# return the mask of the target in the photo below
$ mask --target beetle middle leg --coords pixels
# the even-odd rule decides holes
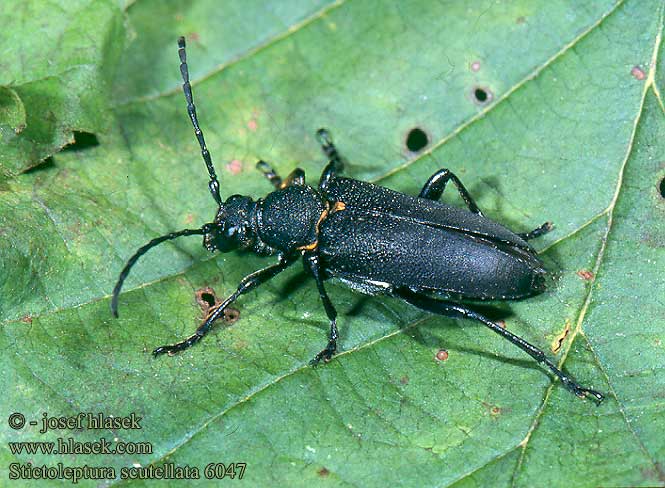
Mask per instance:
[[[202,339],[209,331],[216,320],[223,315],[225,309],[235,301],[239,296],[252,290],[275,276],[292,264],[294,260],[281,257],[278,263],[259,270],[249,275],[242,279],[236,291],[218,306],[212,310],[204,322],[199,326],[194,334],[183,341],[170,345],[166,345],[156,348],[152,353],[156,356],[165,353],[172,354],[187,349]]]
[[[604,395],[597,391],[581,386],[570,377],[559,369],[551,360],[547,358],[543,351],[516,335],[503,328],[483,315],[469,308],[464,305],[437,299],[405,289],[400,289],[393,292],[396,296],[421,309],[430,312],[453,318],[470,318],[478,321],[508,340],[528,354],[538,362],[547,366],[562,382],[564,386],[578,396],[583,398],[589,395],[599,403],[604,399]]]
[[[282,189],[292,185],[305,185],[305,172],[300,168],[294,169],[284,181],[272,168],[267,162],[261,160],[256,163],[256,166],[276,189]]]
[[[318,256],[312,252],[304,256],[304,262],[308,270],[314,278],[328,318],[330,322],[330,329],[328,345],[310,361],[310,365],[317,365],[322,359],[326,362],[330,360],[337,350],[338,331],[336,323],[337,313],[325,289],[320,271],[320,265]]]
[[[449,170],[444,168],[439,170],[431,176],[423,187],[418,196],[430,200],[438,200],[442,195],[448,182],[452,180],[465,203],[470,211],[480,216],[484,216],[481,211],[459,178]]]

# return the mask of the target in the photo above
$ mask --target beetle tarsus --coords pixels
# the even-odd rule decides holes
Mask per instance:
[[[326,347],[315,356],[309,363],[311,366],[315,366],[319,364],[322,359],[326,363],[330,361],[335,354],[337,350],[337,345],[336,340],[332,339],[328,342]]]
[[[171,356],[186,349],[190,347],[199,341],[204,335],[196,333],[188,338],[180,342],[171,345],[167,345],[161,346],[157,348],[152,351],[153,356],[156,357],[162,354],[167,354]]]
[[[531,231],[524,233],[518,233],[517,235],[521,238],[526,241],[542,236],[546,234],[552,230],[554,226],[553,223],[548,221],[543,224],[537,228]]]
[[[280,188],[282,184],[282,179],[273,169],[270,164],[262,160],[260,160],[256,163],[256,167],[276,189]]]
[[[316,133],[316,137],[321,146],[322,150],[329,160],[322,173],[319,183],[319,188],[324,189],[328,186],[330,180],[343,172],[344,167],[344,163],[342,158],[335,146],[333,142],[332,137],[329,131],[321,127]]]
[[[605,395],[595,390],[582,387],[573,381],[569,378],[563,381],[564,386],[580,398],[584,398],[591,397],[598,405],[605,399]]]

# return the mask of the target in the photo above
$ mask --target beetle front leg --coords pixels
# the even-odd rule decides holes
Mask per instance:
[[[171,355],[186,349],[201,340],[209,331],[216,320],[223,315],[225,309],[233,303],[239,296],[252,290],[275,276],[285,269],[294,262],[294,259],[285,258],[280,256],[280,261],[276,264],[267,267],[257,271],[245,277],[240,283],[236,291],[217,307],[213,309],[204,322],[199,326],[194,334],[186,339],[175,344],[162,346],[157,348],[152,352],[154,356],[166,353]]]
[[[305,172],[300,168],[294,169],[284,181],[272,168],[267,162],[261,160],[256,163],[256,168],[260,170],[269,181],[277,190],[285,188],[292,185],[298,185],[300,186],[305,185]]]
[[[304,261],[308,269],[314,278],[328,318],[330,321],[330,327],[329,340],[327,346],[310,361],[310,365],[316,365],[323,359],[326,363],[330,360],[337,350],[338,331],[336,323],[337,313],[325,289],[320,271],[319,257],[315,254],[311,253],[304,256]]]
[[[550,360],[546,356],[543,351],[516,335],[510,332],[481,314],[463,305],[437,299],[405,289],[401,289],[394,292],[396,296],[421,309],[430,312],[453,318],[469,318],[477,320],[498,334],[507,339],[540,363],[545,365],[560,379],[565,387],[579,397],[591,396],[598,403],[603,401],[604,395],[597,391],[581,386],[569,376],[563,372]]]
[[[438,171],[432,175],[423,187],[418,196],[430,200],[438,200],[442,195],[449,180],[452,180],[462,198],[471,212],[481,216],[484,216],[473,199],[458,177],[449,170],[444,168]]]
[[[316,135],[317,139],[321,145],[322,150],[329,160],[322,173],[319,184],[319,188],[324,189],[328,186],[329,180],[339,175],[344,170],[344,164],[342,159],[333,142],[330,134],[327,130],[322,128],[317,131]]]

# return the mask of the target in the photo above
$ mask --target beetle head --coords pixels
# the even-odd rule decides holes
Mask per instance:
[[[246,248],[250,246],[254,243],[255,239],[251,223],[251,215],[254,209],[254,203],[249,197],[238,195],[231,195],[219,208],[214,222],[203,227],[205,232],[203,241],[204,247],[210,251],[228,252],[233,250]]]

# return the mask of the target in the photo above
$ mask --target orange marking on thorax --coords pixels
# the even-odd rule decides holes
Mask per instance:
[[[326,204],[326,208],[322,212],[315,226],[315,231],[317,238],[310,244],[298,247],[297,250],[308,251],[314,250],[318,245],[318,239],[319,229],[321,224],[329,215],[338,211],[344,210],[346,207],[345,203],[337,201],[333,204],[332,209],[327,201]]]

